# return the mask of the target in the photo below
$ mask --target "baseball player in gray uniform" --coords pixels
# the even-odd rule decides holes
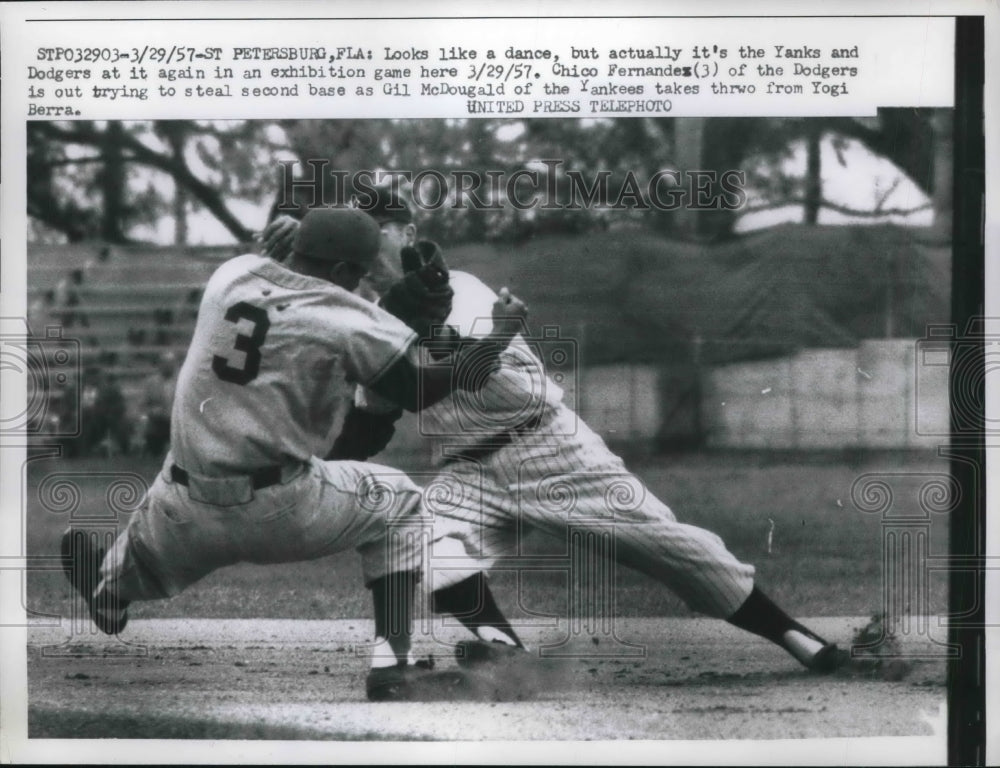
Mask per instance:
[[[447,564],[433,572],[433,610],[456,615],[479,639],[461,644],[460,659],[470,662],[508,657],[524,646],[491,595],[483,573],[498,559],[519,553],[519,535],[529,526],[565,539],[568,525],[614,531],[616,559],[621,563],[653,577],[677,593],[692,610],[721,619],[775,642],[811,671],[829,672],[846,662],[847,654],[790,617],[754,585],[754,567],[739,561],[713,532],[682,522],[633,475],[599,437],[562,402],[562,391],[547,375],[532,347],[519,337],[501,354],[501,368],[472,398],[459,391],[421,413],[421,434],[436,436],[441,474],[431,485],[435,486],[433,562]],[[446,270],[434,244],[416,240],[416,229],[407,201],[388,190],[379,190],[366,208],[382,225],[382,248],[366,287],[388,308],[425,336],[444,314],[446,326],[435,332],[434,339],[453,333],[478,336],[492,331],[479,308],[497,296],[472,274]],[[425,307],[422,315],[394,297],[401,271],[427,278],[427,268],[420,263],[435,263],[435,274],[446,274],[453,297],[439,287],[437,309]],[[282,216],[265,231],[266,244],[280,253],[294,230],[295,220]],[[468,557],[469,568],[455,568],[455,553]],[[362,387],[357,406],[365,409],[369,393]],[[360,447],[361,456],[371,455],[368,445]]]
[[[308,560],[355,547],[361,553],[364,580],[375,600],[376,648],[368,681],[369,698],[403,698],[410,662],[410,602],[423,555],[422,538],[411,534],[423,525],[420,489],[403,474],[378,465],[349,461],[322,461],[333,439],[334,411],[341,399],[360,385],[413,411],[447,397],[461,381],[452,370],[421,367],[416,355],[415,333],[392,315],[352,293],[379,253],[380,229],[374,219],[357,209],[323,209],[309,212],[296,233],[292,252],[282,265],[256,253],[239,256],[220,265],[206,286],[190,348],[179,374],[172,414],[172,448],[140,508],[106,554],[88,531],[69,529],[61,541],[66,575],[87,602],[93,621],[109,635],[125,628],[130,602],[171,597],[216,569],[239,562],[274,563]],[[467,344],[456,351],[459,361],[492,370],[514,331],[507,329],[472,350]],[[493,307],[498,325],[523,316],[524,306],[509,296]]]

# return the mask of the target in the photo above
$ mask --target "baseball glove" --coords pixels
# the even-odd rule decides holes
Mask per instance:
[[[451,312],[454,292],[449,283],[449,273],[439,246],[431,241],[422,240],[400,250],[404,276],[390,287],[381,300],[381,306],[411,327],[422,338],[430,338],[431,327],[443,325]]]
[[[395,432],[395,422],[402,416],[402,409],[383,414],[366,411],[352,404],[344,420],[341,430],[325,460],[332,461],[343,461],[347,460],[364,461],[382,451],[389,443]]]

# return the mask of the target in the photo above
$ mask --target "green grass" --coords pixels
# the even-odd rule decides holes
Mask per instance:
[[[948,471],[946,463],[932,457],[884,454],[858,460],[805,457],[794,462],[750,454],[710,454],[647,458],[631,467],[681,520],[716,532],[739,558],[756,566],[758,584],[795,615],[867,615],[882,606],[883,520],[877,515],[857,510],[851,500],[851,485],[864,473],[897,473],[891,480],[897,514],[919,513],[917,492],[927,473]],[[265,566],[242,564],[217,571],[172,600],[137,604],[132,608],[132,617],[188,617],[349,618],[370,616],[369,597],[361,585],[358,556],[352,552],[308,562]],[[114,466],[95,460],[70,462],[61,459],[30,462],[28,471],[26,532],[28,555],[55,554],[69,515],[48,510],[39,502],[38,485],[51,472],[76,472],[82,496],[80,510],[102,511],[109,478],[95,472],[132,471],[151,479],[156,466],[132,460]],[[565,615],[568,598],[567,577],[560,573],[530,573],[523,576],[519,595],[514,573],[497,572],[492,579],[501,606],[517,617],[521,612]],[[688,616],[688,610],[667,588],[625,568],[617,568],[616,611],[623,616]],[[32,612],[68,615],[70,589],[59,572],[29,573],[26,604]],[[948,515],[934,514],[931,521],[930,554],[947,553]],[[930,583],[929,608],[933,613],[947,610],[947,586],[944,577]],[[538,537],[528,542],[534,551],[562,552],[564,543]],[[770,554],[766,548],[771,519],[775,522]],[[385,463],[407,464],[404,457],[389,456]]]

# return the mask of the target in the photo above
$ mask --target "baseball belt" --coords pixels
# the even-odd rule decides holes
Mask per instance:
[[[253,490],[259,490],[276,485],[282,482],[282,469],[280,465],[260,468],[248,474]],[[173,463],[170,468],[171,480],[185,487],[189,486],[189,476],[187,471]]]

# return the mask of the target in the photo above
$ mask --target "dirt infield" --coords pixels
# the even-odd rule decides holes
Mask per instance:
[[[826,677],[810,676],[772,645],[717,621],[702,619],[622,619],[613,634],[569,637],[557,626],[528,628],[525,633],[532,647],[548,646],[530,677],[542,669],[542,685],[525,685],[520,695],[515,671],[506,670],[494,693],[479,701],[373,704],[363,698],[370,621],[332,620],[135,620],[119,640],[91,633],[70,635],[66,624],[28,628],[29,738],[101,738],[474,741],[495,740],[664,740],[925,737],[919,758],[942,761],[945,666],[942,658],[914,659],[906,677],[892,683],[855,672]],[[454,667],[450,643],[464,636],[461,629],[441,627],[419,639],[417,652],[434,654],[440,670]],[[845,643],[864,618],[811,618],[819,631]],[[925,636],[904,639],[905,653],[930,656],[943,651]],[[816,762],[840,762],[828,752]],[[945,634],[931,621],[933,636]]]

